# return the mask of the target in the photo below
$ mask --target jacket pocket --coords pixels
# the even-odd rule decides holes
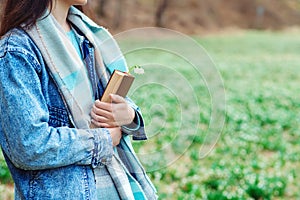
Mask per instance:
[[[55,127],[70,126],[70,123],[68,115],[67,110],[64,109],[51,106],[48,107],[49,113],[49,122],[48,122],[50,126]]]

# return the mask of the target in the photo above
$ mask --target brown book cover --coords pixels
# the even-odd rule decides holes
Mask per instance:
[[[124,97],[126,96],[133,82],[135,77],[128,73],[117,70],[114,70],[113,74],[112,74],[106,87],[102,97],[101,96],[101,101],[104,102],[110,102],[109,94],[116,94],[121,96]]]

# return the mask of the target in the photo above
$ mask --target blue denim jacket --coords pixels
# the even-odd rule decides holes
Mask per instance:
[[[42,199],[71,200],[96,199],[95,181],[92,167],[105,164],[110,160],[113,152],[111,137],[108,130],[104,128],[83,130],[75,129],[69,112],[59,91],[49,73],[39,50],[28,35],[22,29],[14,29],[4,36],[0,41],[0,142],[4,156],[15,183],[15,199]],[[143,121],[139,121],[143,125],[134,130],[140,139],[144,139]],[[123,132],[129,134],[133,133],[130,128],[123,127]],[[131,106],[135,109],[137,114],[141,118],[138,108],[131,101]]]

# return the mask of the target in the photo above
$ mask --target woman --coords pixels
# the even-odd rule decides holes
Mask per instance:
[[[87,3],[86,0],[29,0],[25,1],[13,0],[6,0],[0,30],[0,119],[0,140],[3,153],[15,183],[15,199],[77,199],[156,199],[155,190],[149,179],[137,159],[132,148],[128,135],[133,135],[133,139],[144,140],[145,136],[142,117],[139,109],[130,99],[111,94],[111,103],[104,103],[99,101],[110,75],[115,69],[126,70],[126,63],[117,45],[108,32],[94,23],[74,6],[79,7]]]

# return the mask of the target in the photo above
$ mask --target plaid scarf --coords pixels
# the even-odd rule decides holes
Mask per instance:
[[[65,32],[52,15],[46,12],[31,29],[26,30],[40,50],[50,72],[61,92],[71,113],[76,128],[85,129],[89,128],[91,119],[89,114],[94,102],[94,98],[92,93],[91,84],[83,63],[75,48],[68,39]],[[98,194],[104,192],[108,194],[116,191],[120,199],[156,199],[156,192],[135,154],[128,136],[123,136],[118,147],[115,151],[111,164],[104,167],[99,167],[94,169]],[[97,25],[80,11],[71,6],[68,16],[68,20],[78,28],[95,48],[95,64],[96,72],[103,86],[106,86],[111,72],[115,69],[123,71],[127,71],[126,62],[116,42],[106,29]],[[99,177],[107,172],[112,183],[102,181]],[[133,179],[132,172],[135,176]]]

